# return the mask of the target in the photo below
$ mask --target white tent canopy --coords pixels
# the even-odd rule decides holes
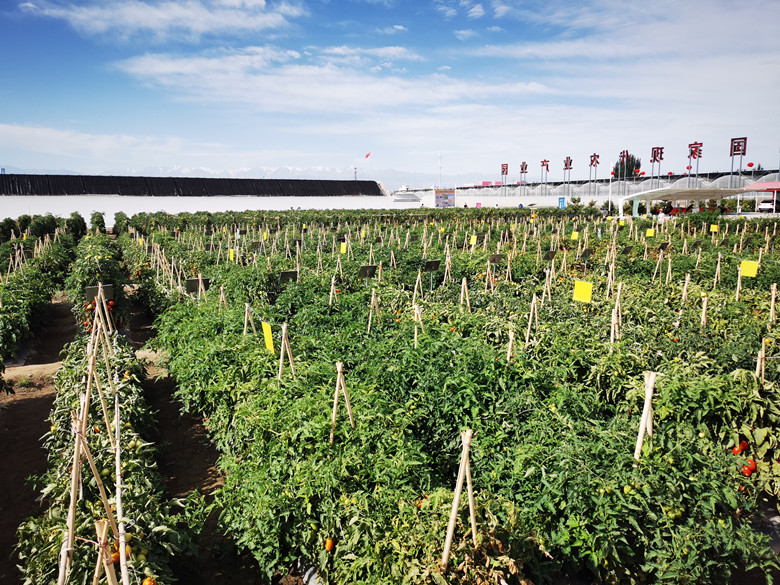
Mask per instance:
[[[637,198],[640,202],[663,201],[667,202],[684,201],[699,201],[713,199],[717,200],[735,196],[740,193],[745,193],[742,189],[699,188],[697,188],[662,188],[621,198],[621,207],[623,202]]]

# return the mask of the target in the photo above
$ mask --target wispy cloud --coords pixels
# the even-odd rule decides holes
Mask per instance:
[[[136,150],[157,153],[170,153],[184,151],[185,143],[181,138],[153,136],[134,136],[118,134],[95,134],[33,126],[6,124],[0,124],[0,148],[16,148],[35,151],[40,153],[64,156],[81,157],[86,156],[101,160],[119,159],[125,154]]]
[[[402,25],[394,25],[378,29],[381,34],[388,34],[386,35],[396,34],[404,32],[408,32],[408,28]]]
[[[435,5],[436,11],[440,13],[445,19],[451,19],[457,16],[458,12],[455,8],[449,5],[441,0],[436,0]]]
[[[304,16],[308,13],[303,5],[290,2],[281,2],[269,8],[264,0],[168,0],[160,2],[133,0],[94,2],[82,5],[55,2],[47,0],[35,0],[18,5],[21,11],[29,15],[64,20],[82,34],[101,36],[110,35],[114,38],[128,39],[138,35],[146,35],[159,41],[171,39],[197,41],[204,35],[238,34],[261,31],[279,30],[289,25],[289,20]]]
[[[457,39],[461,41],[465,41],[476,36],[478,34],[474,30],[470,29],[461,29],[459,30],[455,30],[453,34]]]
[[[220,54],[206,54],[196,57],[161,54],[149,54],[123,61],[116,66],[143,82],[170,89],[183,98],[208,102],[228,102],[245,104],[260,111],[278,111],[298,115],[302,113],[342,113],[346,111],[373,111],[385,107],[397,108],[403,106],[424,107],[473,99],[480,96],[495,95],[511,96],[534,95],[548,91],[542,84],[515,82],[483,85],[470,80],[460,80],[438,75],[409,78],[398,76],[375,76],[367,70],[339,65],[360,60],[366,56],[379,59],[378,63],[399,59],[417,60],[421,58],[401,47],[386,47],[375,49],[357,49],[346,47],[332,47],[315,56],[315,60],[328,61],[324,64],[301,63],[297,54],[269,48],[258,47],[235,52]]]
[[[467,15],[471,19],[477,19],[483,17],[485,14],[485,10],[481,4],[477,4],[469,8]]]

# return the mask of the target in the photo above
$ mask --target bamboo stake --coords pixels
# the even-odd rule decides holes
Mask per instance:
[[[721,272],[721,266],[722,254],[720,251],[718,254],[718,259],[713,285],[713,289],[714,291],[716,287],[720,280]]]
[[[97,390],[101,407],[106,425],[107,430],[110,430],[110,418],[106,402],[103,393],[102,388],[96,371],[94,375],[94,380],[95,386]],[[109,431],[108,435],[112,450],[115,446],[113,437]],[[111,374],[109,369],[108,375],[110,378]]]
[[[762,338],[762,343],[761,347],[758,352],[756,363],[755,376],[762,379],[764,381],[763,371],[764,357],[766,345],[766,340]]]
[[[98,546],[98,562],[93,580],[93,585],[98,583],[101,567],[105,570],[107,579],[109,585],[118,585],[112,559],[109,550],[107,536],[108,524],[104,518],[95,523]]]
[[[248,332],[248,327],[251,323],[252,330],[255,335],[257,335],[257,332],[253,318],[251,314],[251,307],[249,303],[245,303],[245,307],[244,326],[243,335],[246,336]]]
[[[742,277],[741,270],[741,266],[738,266],[738,277],[736,291],[735,297],[735,301],[738,302],[739,300],[740,293],[741,289]]]
[[[442,572],[446,572],[448,565],[448,560],[450,555],[462,489],[469,465],[469,450],[473,433],[471,429],[462,432],[461,435],[463,445],[461,458],[450,515],[445,543],[441,561]],[[469,497],[470,512],[472,517],[472,536],[476,547],[476,526],[472,501],[473,497]]]
[[[773,283],[771,287],[770,315],[769,317],[770,323],[775,323],[776,317],[776,312],[775,305],[776,307],[777,287],[777,283]]]
[[[687,299],[687,297],[688,289],[690,281],[690,273],[686,273],[684,285],[682,294],[681,305],[685,303]]]
[[[617,334],[617,305],[612,310],[611,318],[610,339],[610,353],[613,353],[614,349],[614,344],[616,340]]]
[[[533,295],[531,304],[529,310],[528,323],[525,341],[526,346],[529,343],[532,325],[535,321],[538,328],[538,301],[535,292]]]
[[[283,322],[281,331],[280,354],[280,358],[278,375],[278,379],[281,380],[283,371],[284,359],[286,353],[291,368],[292,374],[296,374],[291,348],[287,334],[287,324]]]
[[[708,296],[704,296],[702,299],[702,306],[701,323],[700,325],[703,329],[707,324],[707,314]]]
[[[419,269],[417,278],[415,282],[412,302],[413,306],[417,301],[418,288],[419,292],[421,298],[423,295],[423,291],[421,277],[422,272]]]
[[[81,475],[80,471],[81,453],[81,442],[78,437],[78,433],[85,434],[93,377],[95,373],[95,357],[94,349],[96,337],[96,332],[94,328],[88,345],[89,353],[86,388],[85,392],[81,397],[80,417],[77,425],[72,428],[76,436],[74,448],[70,489],[70,501],[67,519],[67,533],[61,548],[58,581],[58,585],[64,585],[67,578],[72,560],[75,541],[75,522],[76,506],[78,498],[78,491]]]
[[[122,497],[121,457],[119,401],[119,393],[114,394],[115,405],[115,469],[115,497],[116,515],[119,520],[118,530],[119,530],[120,571],[123,585],[130,585],[129,575],[127,565],[127,560],[125,530]]]
[[[464,301],[464,299],[467,306],[468,312],[471,313],[470,296],[469,298],[468,286],[466,277],[463,277],[462,282],[460,298],[460,309],[462,313]]]
[[[331,286],[329,300],[329,306],[332,306],[334,301],[338,302],[338,301],[335,284],[335,275],[333,275],[331,281]]]
[[[645,399],[643,409],[634,456],[635,460],[639,461],[645,434],[651,437],[653,432],[652,413],[652,399],[657,376],[656,372],[645,371]],[[633,465],[636,467],[636,463]]]
[[[330,445],[333,445],[335,438],[335,430],[340,391],[343,391],[345,401],[351,426],[354,430],[355,426],[353,416],[348,394],[345,383],[343,372],[343,362],[336,362],[337,374],[332,417],[332,426],[330,436]]]
[[[418,325],[425,333],[424,326],[422,316],[421,309],[419,305],[413,305],[414,317],[415,324],[414,339],[414,348],[417,349],[418,345]]]
[[[659,271],[660,266],[663,260],[664,254],[663,250],[659,251],[659,255],[654,271],[652,278],[652,282],[654,283],[657,275]]]
[[[381,323],[380,318],[379,307],[375,287],[372,291],[371,299],[369,304],[370,306],[368,324],[367,330],[367,334],[370,334],[373,317],[376,312],[377,324]]]
[[[507,362],[510,362],[513,354],[515,336],[515,332],[511,330],[509,332],[509,340],[507,352]]]
[[[96,466],[86,440],[83,434],[79,432],[75,434],[81,442],[81,447],[86,457],[97,484],[102,502],[115,539],[118,539],[119,535],[118,528],[112,511],[111,510],[106,491],[100,474]],[[77,428],[78,422],[75,412],[71,411],[72,424]]]

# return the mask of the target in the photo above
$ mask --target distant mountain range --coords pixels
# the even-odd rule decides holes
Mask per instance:
[[[66,169],[25,169],[7,166],[4,171],[9,174],[65,174],[70,175],[83,174],[167,177],[249,178],[284,179],[305,179],[346,180],[355,178],[355,173],[352,167],[340,168],[329,168],[325,167],[313,168],[280,167],[270,168],[247,168],[224,170],[201,167],[149,167],[141,169],[113,169],[98,173],[92,172],[77,172]],[[358,171],[356,179],[379,181],[390,192],[396,191],[404,187],[413,188],[432,188],[438,185],[439,177],[438,173],[424,173],[401,171],[393,169],[379,169],[372,172]],[[477,173],[458,175],[442,175],[442,183],[445,188],[477,183],[488,179]]]

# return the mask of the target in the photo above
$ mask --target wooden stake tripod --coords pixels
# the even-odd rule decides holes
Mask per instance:
[[[345,381],[343,371],[343,362],[336,362],[337,371],[337,375],[334,398],[332,417],[332,424],[329,442],[332,446],[335,439],[335,432],[339,399],[340,394],[343,392],[344,398],[348,413],[351,427],[355,428],[354,420],[348,393],[345,385]]]
[[[448,527],[441,562],[442,571],[446,572],[448,565],[457,518],[463,484],[465,478],[467,485],[468,499],[470,516],[470,520],[473,544],[477,547],[477,533],[475,511],[475,504],[469,458],[469,451],[473,433],[471,428],[461,432],[462,446],[462,452],[458,474],[453,498]]]

